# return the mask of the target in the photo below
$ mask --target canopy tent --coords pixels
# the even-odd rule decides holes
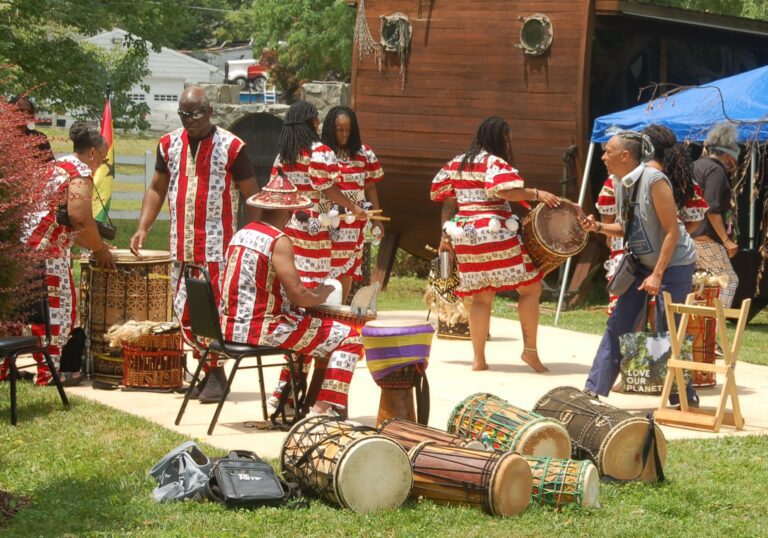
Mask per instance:
[[[626,110],[600,117],[595,120],[580,190],[578,204],[583,207],[595,143],[607,142],[616,132],[623,130],[639,131],[651,124],[661,124],[672,130],[680,141],[702,142],[711,127],[721,122],[728,121],[735,123],[737,128],[737,138],[740,143],[756,142],[760,144],[768,142],[768,65],[750,71],[666,95]],[[572,260],[570,257],[566,262],[554,324],[558,325]],[[750,196],[750,216],[749,239],[750,248],[754,248],[755,234],[754,223],[755,203],[754,196]],[[751,164],[751,193],[754,192],[756,148],[753,144]]]
[[[664,96],[626,110],[600,117],[595,120],[591,138],[592,142],[606,142],[617,132],[624,129],[640,131],[649,124],[660,124],[672,130],[681,141],[703,141],[709,129],[719,122],[730,121],[737,124],[738,142],[743,143],[755,141],[763,143],[768,142],[768,65],[747,72]]]

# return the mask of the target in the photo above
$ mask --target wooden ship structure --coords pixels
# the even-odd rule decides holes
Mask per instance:
[[[583,176],[589,181],[584,207],[589,213],[606,173],[597,154],[588,175],[583,171],[592,123],[596,117],[626,108],[653,96],[640,90],[656,83],[687,85],[699,84],[768,64],[768,23],[662,7],[623,0],[494,1],[406,0],[349,0],[358,12],[352,74],[352,103],[358,115],[364,140],[375,150],[387,175],[379,190],[382,206],[390,218],[374,276],[386,283],[398,247],[420,257],[432,257],[425,245],[438,245],[440,230],[440,205],[429,201],[430,181],[445,162],[467,149],[480,122],[490,115],[503,116],[510,124],[515,166],[528,184],[576,200]],[[604,244],[595,238],[576,261],[570,291],[578,291],[604,255]]]

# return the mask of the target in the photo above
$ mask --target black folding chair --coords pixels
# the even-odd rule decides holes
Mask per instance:
[[[216,354],[234,361],[224,392],[218,404],[207,432],[210,436],[215,427],[225,400],[229,394],[234,377],[239,369],[258,369],[259,382],[264,420],[271,420],[273,426],[278,426],[276,417],[281,416],[283,425],[291,424],[300,418],[300,411],[303,406],[303,394],[296,391],[302,388],[297,381],[299,376],[297,371],[301,366],[295,363],[292,351],[273,347],[226,342],[221,331],[220,320],[209,275],[203,267],[190,264],[185,266],[183,277],[185,282],[190,315],[191,332],[194,340],[193,345],[201,354],[199,362],[174,424],[179,425],[195,385],[199,382],[200,373],[210,354]],[[289,394],[287,390],[283,390],[276,411],[268,418],[263,369],[269,367],[281,367],[287,364],[290,374],[290,387],[295,399],[295,413],[292,420],[288,421],[285,414],[285,404]],[[286,360],[278,363],[266,364],[262,363],[262,356],[283,355]],[[255,357],[257,364],[253,366],[240,366],[241,360]],[[206,344],[202,339],[210,341]]]
[[[38,353],[42,353],[64,406],[69,407],[69,402],[60,380],[59,373],[51,357],[48,349],[51,342],[51,335],[50,314],[47,293],[41,292],[41,299],[32,306],[34,310],[28,318],[29,323],[44,324],[47,333],[42,341],[39,336],[9,336],[0,338],[0,361],[7,358],[9,362],[10,398],[10,418],[12,426],[17,424],[17,394],[16,385],[19,373],[16,361],[19,355]]]

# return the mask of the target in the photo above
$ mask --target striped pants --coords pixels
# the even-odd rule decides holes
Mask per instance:
[[[324,378],[316,401],[329,403],[340,409],[347,409],[349,388],[356,364],[363,355],[363,344],[357,331],[346,325],[332,320],[303,316],[297,323],[287,322],[280,324],[270,336],[271,341],[261,344],[292,350],[306,357],[314,358],[322,363],[327,362]],[[278,398],[284,386],[289,380],[288,368],[282,368],[280,379],[273,395]]]
[[[695,241],[698,257],[696,265],[697,269],[702,269],[707,270],[722,279],[727,279],[727,285],[721,288],[720,299],[724,308],[731,308],[732,303],[739,283],[739,278],[734,270],[726,250],[724,246],[715,242]]]
[[[50,314],[51,334],[51,344],[48,349],[55,366],[59,368],[61,351],[75,326],[76,314],[76,293],[69,256],[60,258],[46,259],[46,276],[47,296]],[[47,385],[51,379],[51,374],[42,354],[37,353],[33,355],[37,363],[36,385]],[[31,333],[44,339],[46,334],[46,328],[44,324],[31,324]],[[7,379],[9,366],[7,358],[0,366],[0,380]]]
[[[183,272],[188,262],[174,261],[172,269],[172,284],[174,291],[174,298],[173,307],[175,316],[179,322],[186,341],[193,342],[190,326],[189,306],[187,302],[187,295]],[[224,260],[219,262],[209,262],[195,265],[204,265],[209,274],[213,290],[214,298],[218,308],[221,298],[221,281],[226,263]],[[223,361],[218,361],[209,360],[204,366],[204,371],[207,372],[209,368],[223,365]],[[199,354],[196,351],[195,356],[199,358]]]

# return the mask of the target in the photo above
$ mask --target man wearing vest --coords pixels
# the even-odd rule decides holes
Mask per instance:
[[[220,301],[220,278],[224,267],[226,250],[236,230],[239,193],[248,198],[259,191],[251,163],[244,148],[244,142],[233,134],[211,123],[212,108],[203,89],[198,86],[189,86],[182,93],[178,111],[183,127],[161,137],[158,145],[154,177],[143,199],[138,228],[131,240],[131,251],[137,256],[167,197],[170,214],[170,252],[173,259],[172,284],[175,290],[174,311],[189,341],[189,311],[186,301],[186,290],[182,276],[185,263],[192,263],[205,266],[211,276],[216,300]],[[223,394],[226,380],[222,365],[216,361],[211,361],[199,393],[192,395],[204,403],[217,403]],[[249,209],[249,218],[256,218],[259,213],[254,209]]]
[[[292,350],[327,363],[324,379],[311,414],[334,414],[347,408],[349,387],[356,364],[362,355],[363,348],[358,331],[336,321],[304,315],[299,309],[319,305],[327,299],[333,288],[322,284],[310,290],[301,280],[295,262],[292,240],[282,232],[294,210],[312,208],[312,201],[307,197],[299,194],[295,186],[281,174],[275,174],[262,192],[249,198],[246,203],[261,210],[261,219],[252,222],[236,233],[229,245],[225,272],[222,280],[221,327],[225,340],[245,344],[268,346]]]

